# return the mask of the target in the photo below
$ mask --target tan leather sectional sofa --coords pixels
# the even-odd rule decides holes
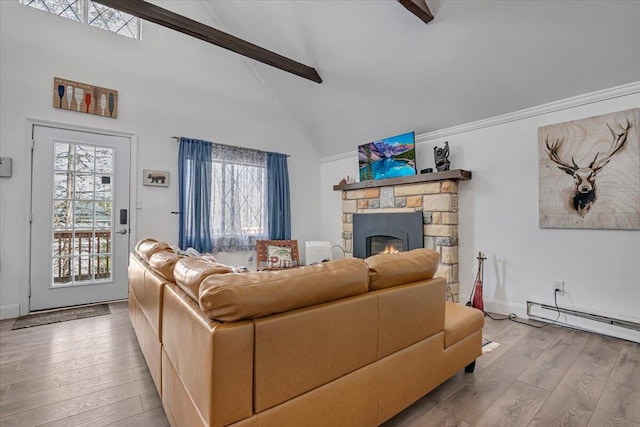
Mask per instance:
[[[427,249],[371,257],[366,260],[351,258],[282,271],[233,273],[230,267],[196,258],[181,258],[165,244],[148,239],[140,242],[131,256],[129,271],[129,306],[132,323],[170,422],[173,426],[376,426],[389,419],[465,367],[472,371],[474,360],[481,355],[483,316],[479,310],[445,302],[445,279],[433,277],[438,263],[438,253]]]

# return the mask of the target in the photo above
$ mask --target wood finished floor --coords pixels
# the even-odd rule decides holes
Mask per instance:
[[[459,373],[385,424],[384,427],[473,426],[611,426],[640,427],[640,344],[556,327],[537,329],[511,322],[486,319],[485,336],[501,344],[497,349],[478,358],[475,374]],[[13,320],[0,321],[0,426],[136,426],[167,426],[167,420],[129,321],[126,303],[110,304],[111,315],[11,331]]]

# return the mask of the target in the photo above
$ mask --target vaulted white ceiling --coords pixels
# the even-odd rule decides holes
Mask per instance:
[[[202,1],[202,5],[225,31],[317,69],[324,82],[317,84],[251,60],[247,62],[270,95],[303,131],[322,157],[353,151],[358,144],[409,131],[425,133],[640,80],[640,1],[570,1],[566,0],[456,1],[426,0],[436,18],[427,26],[394,0],[348,1],[335,0],[245,1]]]

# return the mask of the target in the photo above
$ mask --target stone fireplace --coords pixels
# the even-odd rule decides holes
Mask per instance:
[[[390,243],[402,244],[401,250],[415,249],[415,238],[421,239],[417,247],[429,248],[439,252],[441,259],[436,275],[445,278],[448,286],[447,299],[457,301],[459,292],[458,237],[458,187],[459,181],[471,179],[471,172],[463,170],[453,170],[399,178],[394,178],[333,186],[335,191],[342,191],[342,222],[343,226],[342,243],[347,256],[365,257],[378,252]],[[417,228],[399,231],[398,227],[386,225],[385,220],[373,221],[379,225],[370,226],[367,222],[363,228],[374,231],[375,240],[369,235],[354,242],[354,227],[359,232],[363,227],[359,225],[360,219],[380,215],[388,216],[395,214],[412,214],[421,220]],[[354,225],[354,216],[358,224]],[[408,244],[410,235],[412,243]]]

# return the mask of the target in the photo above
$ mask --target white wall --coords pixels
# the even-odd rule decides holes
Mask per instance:
[[[28,226],[27,217],[29,197],[27,186],[29,170],[27,117],[67,124],[135,134],[138,141],[137,163],[132,172],[138,177],[137,198],[143,205],[137,212],[136,239],[150,236],[176,245],[178,239],[177,217],[169,212],[177,210],[177,161],[178,145],[170,136],[184,136],[290,154],[289,164],[292,206],[292,235],[301,241],[319,239],[319,198],[308,188],[316,188],[319,177],[319,160],[316,152],[296,126],[257,80],[238,55],[195,39],[146,22],[142,24],[143,41],[132,40],[21,5],[16,1],[1,1],[0,6],[0,155],[13,157],[13,177],[0,179],[0,317],[14,316],[27,311],[25,291],[27,287]],[[119,116],[116,120],[52,108],[52,86],[54,76],[119,90]],[[140,181],[142,169],[170,170],[172,181],[170,188],[144,187]],[[209,24],[206,12],[198,2],[173,2],[167,5],[180,13]],[[246,265],[248,253],[220,254],[221,262]]]
[[[640,231],[556,229],[539,229],[538,221],[538,127],[632,108],[640,106],[639,84],[631,94],[540,114],[551,107],[532,109],[526,118],[473,130],[464,130],[475,126],[466,126],[417,137],[417,163],[419,169],[433,166],[433,147],[448,140],[451,147],[452,169],[472,170],[473,180],[461,182],[459,187],[460,249],[460,267],[461,299],[467,300],[475,276],[477,251],[483,251],[487,257],[484,278],[484,296],[487,309],[506,314],[512,312],[525,317],[527,300],[553,304],[552,280],[565,280],[565,296],[558,296],[558,305],[640,322]],[[321,220],[322,239],[340,242],[341,227],[340,208],[340,193],[331,190],[344,175],[357,173],[357,159],[355,151],[347,155],[324,159],[321,168],[321,200],[324,214]],[[640,342],[640,332],[606,326],[598,323],[563,316],[560,321]],[[556,105],[576,105],[582,98],[558,103]],[[604,93],[594,97],[603,99],[612,95]],[[545,317],[555,318],[554,313],[544,312]]]

